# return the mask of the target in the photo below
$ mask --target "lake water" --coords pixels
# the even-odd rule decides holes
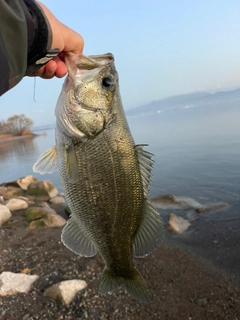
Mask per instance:
[[[209,262],[229,275],[240,284],[240,258],[239,254],[240,248],[239,234],[240,222],[240,109],[233,111],[227,109],[223,112],[218,110],[198,110],[190,109],[169,110],[153,115],[139,115],[128,119],[136,144],[149,144],[147,150],[155,154],[155,168],[150,189],[150,198],[163,194],[171,194],[195,199],[203,205],[211,203],[229,203],[228,209],[220,212],[198,214],[193,210],[197,219],[191,222],[191,226],[187,231],[179,235],[166,232],[166,238],[175,245],[185,249]],[[58,173],[43,176],[33,173],[32,166],[39,155],[49,148],[54,145],[54,129],[46,131],[47,135],[0,143],[0,183],[13,180],[31,174],[42,180],[51,180],[61,192],[61,187]],[[191,211],[170,209],[166,210],[159,209],[166,224],[169,212],[173,212],[186,218]]]
[[[190,109],[169,110],[158,114],[146,116],[142,115],[127,118],[136,143],[150,144],[146,149],[155,155],[155,167],[150,192],[151,197],[161,194],[171,194],[190,197],[195,199],[202,203],[216,202],[220,201],[235,205],[240,203],[240,110],[232,112],[225,111],[220,113],[216,110],[207,112],[201,112]],[[32,174],[39,179],[51,180],[61,192],[60,180],[57,173],[42,176],[32,172],[32,166],[34,162],[42,152],[54,145],[54,129],[46,131],[47,135],[0,143],[0,183],[11,181],[26,175]]]

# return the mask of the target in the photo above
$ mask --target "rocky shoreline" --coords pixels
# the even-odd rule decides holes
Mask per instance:
[[[12,141],[24,139],[30,138],[34,138],[34,137],[38,136],[38,134],[32,133],[23,135],[19,136],[7,135],[3,136],[5,135],[0,135],[0,143],[6,143]]]
[[[6,320],[31,319],[157,319],[240,319],[240,295],[239,286],[217,267],[208,264],[184,250],[175,246],[173,234],[167,232],[166,238],[158,250],[144,259],[136,259],[136,266],[144,276],[152,288],[154,295],[154,303],[149,305],[142,305],[130,297],[122,290],[118,290],[110,296],[98,296],[98,285],[103,263],[99,255],[88,259],[77,256],[63,246],[60,240],[61,230],[68,217],[65,208],[64,194],[60,194],[51,182],[39,181],[30,176],[0,186],[0,248],[0,319]],[[159,206],[166,205],[166,201],[173,206],[180,206],[179,199],[166,200],[166,195],[164,200],[155,199]],[[178,237],[183,237],[184,232],[180,233],[174,233]],[[198,211],[205,212],[210,208],[206,208]],[[194,212],[200,208],[195,206]],[[195,221],[187,219],[192,223]]]

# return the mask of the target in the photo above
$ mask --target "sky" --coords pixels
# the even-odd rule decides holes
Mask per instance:
[[[211,91],[227,90],[240,87],[240,0],[203,0],[199,1],[187,0],[145,0],[133,1],[125,0],[117,1],[41,0],[58,19],[82,35],[85,41],[84,54],[92,55],[110,52],[114,54],[116,67],[119,73],[121,94],[125,110],[173,95],[202,91]],[[43,80],[26,77],[14,88],[0,98],[0,120],[6,119],[14,114],[23,113],[34,121],[35,126],[55,124],[54,110],[64,79]]]

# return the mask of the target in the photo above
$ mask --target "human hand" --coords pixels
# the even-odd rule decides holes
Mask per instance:
[[[59,49],[60,53],[45,65],[32,74],[28,74],[28,76],[38,76],[44,79],[50,79],[55,76],[60,78],[66,75],[67,71],[67,67],[64,61],[65,53],[72,52],[77,54],[81,54],[83,49],[84,43],[83,38],[79,34],[60,22],[51,12],[45,5],[40,2],[37,2],[43,11],[46,16],[51,27],[52,33],[52,42],[51,49]]]

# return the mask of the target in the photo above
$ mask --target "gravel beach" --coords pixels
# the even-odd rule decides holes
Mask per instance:
[[[83,258],[76,255],[63,246],[60,240],[61,228],[47,228],[27,229],[22,220],[23,211],[16,211],[11,219],[0,228],[0,270],[13,272],[17,273],[26,268],[30,268],[30,274],[36,274],[40,277],[34,284],[32,290],[27,294],[19,294],[12,296],[2,297],[0,301],[0,320],[61,319],[134,319],[138,320],[157,319],[165,319],[178,320],[182,319],[195,320],[209,319],[235,320],[240,319],[240,294],[239,285],[220,270],[181,248],[177,248],[172,240],[166,238],[158,250],[146,258],[135,260],[136,266],[150,285],[154,294],[154,303],[147,305],[139,303],[130,297],[123,290],[117,290],[111,295],[98,297],[98,287],[100,275],[103,268],[103,263],[99,255],[93,258]],[[52,285],[60,281],[73,279],[81,279],[86,281],[88,286],[77,294],[74,300],[68,306],[60,304],[51,298],[43,296],[43,292]]]

